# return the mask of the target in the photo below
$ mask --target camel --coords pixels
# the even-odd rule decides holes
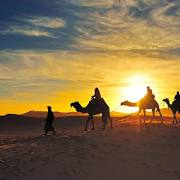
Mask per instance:
[[[104,100],[103,106],[99,106],[96,104],[92,103],[92,101],[90,101],[88,105],[86,107],[82,107],[79,102],[74,102],[69,105],[72,105],[70,106],[75,108],[77,112],[86,113],[90,114],[89,115],[85,125],[85,129],[83,130],[87,131],[89,121],[91,120],[92,124],[92,130],[96,129],[94,128],[94,124],[93,115],[102,114],[103,128],[104,130],[107,124],[108,120],[110,120],[110,125],[112,129],[112,120],[110,116],[110,111],[109,107],[105,102]]]
[[[133,102],[127,101],[122,102],[121,105],[124,105],[132,107],[139,107],[138,115],[138,117],[140,113],[143,109],[144,117],[144,122],[145,124],[146,110],[146,109],[150,109],[152,110],[153,120],[155,116],[155,111],[156,109],[159,113],[161,118],[161,124],[163,119],[162,116],[161,112],[159,106],[159,105],[156,100],[154,100],[150,103],[144,100],[144,98],[143,98],[137,102]]]
[[[168,106],[171,110],[173,114],[173,125],[175,120],[176,124],[178,123],[177,119],[176,118],[176,112],[178,111],[180,114],[180,106],[179,108],[178,104],[176,100],[171,103],[173,104],[170,104],[170,102],[168,98],[166,98],[162,100],[168,105]]]

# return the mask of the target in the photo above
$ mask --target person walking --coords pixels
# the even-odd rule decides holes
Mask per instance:
[[[47,106],[48,110],[48,112],[45,122],[45,128],[44,126],[45,134],[44,133],[45,137],[47,135],[49,131],[52,131],[54,135],[56,134],[55,130],[53,126],[54,118],[54,114],[52,110],[51,111],[51,106]]]

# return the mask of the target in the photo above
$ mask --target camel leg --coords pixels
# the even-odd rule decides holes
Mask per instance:
[[[161,125],[163,123],[163,119],[162,114],[159,108],[156,110],[159,112],[161,119]]]
[[[110,125],[111,129],[113,127],[112,123],[112,119],[109,115]]]
[[[175,124],[175,115],[173,113],[173,117],[172,120],[173,118],[172,124]]]
[[[94,127],[94,120],[92,115],[91,117],[92,126],[91,130],[92,130],[96,129]]]
[[[141,111],[141,110],[140,108],[137,114],[138,118],[140,122],[140,125],[142,123],[139,115],[140,115]]]
[[[144,117],[144,125],[145,123],[146,113],[145,109],[143,109]]]
[[[89,114],[87,121],[86,119],[86,123],[84,131],[87,131],[88,125],[89,122],[92,116],[90,115]]]
[[[173,120],[173,125],[174,123],[175,121],[177,125],[177,122],[178,124],[176,117],[176,111],[173,111],[173,117],[174,115]]]
[[[101,128],[104,130],[106,126],[107,122],[107,116],[104,114],[102,114],[103,127]]]
[[[151,119],[151,120],[150,124],[151,123],[153,122],[151,121],[155,119],[155,111],[156,110],[152,109],[152,115],[153,115]]]

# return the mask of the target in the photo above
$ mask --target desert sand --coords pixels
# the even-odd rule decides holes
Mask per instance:
[[[96,130],[85,132],[83,130],[86,117],[72,117],[56,118],[55,125],[57,131],[57,135],[43,136],[43,119],[39,118],[31,118],[9,115],[5,119],[0,121],[0,180],[36,180],[40,179],[47,180],[118,180],[137,180],[143,179],[150,180],[176,180],[180,179],[180,160],[179,156],[180,150],[180,125],[172,124],[171,118],[166,117],[165,121],[162,125],[158,120],[151,123],[148,120],[146,124],[140,124],[137,118],[133,116],[125,119],[118,117],[113,118],[114,127],[112,129],[108,128],[104,131],[101,130],[101,121],[98,116],[95,121]]]

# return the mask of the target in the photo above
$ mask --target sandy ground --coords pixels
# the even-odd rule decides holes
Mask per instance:
[[[140,125],[136,118],[132,117],[122,120],[118,118],[114,118],[114,129],[109,128],[104,131],[101,130],[100,122],[96,124],[96,130],[84,133],[83,130],[84,119],[68,117],[65,121],[69,124],[62,122],[62,125],[57,126],[57,135],[45,137],[37,133],[37,130],[31,130],[31,134],[22,130],[21,134],[14,131],[9,132],[1,131],[0,142],[0,180],[36,180],[40,179],[47,180],[102,180],[128,180],[135,179],[157,180],[161,179],[166,180],[180,180],[180,125],[173,125],[167,118],[166,122],[162,125],[157,121],[152,123],[142,124]],[[29,129],[33,127],[25,127]]]

